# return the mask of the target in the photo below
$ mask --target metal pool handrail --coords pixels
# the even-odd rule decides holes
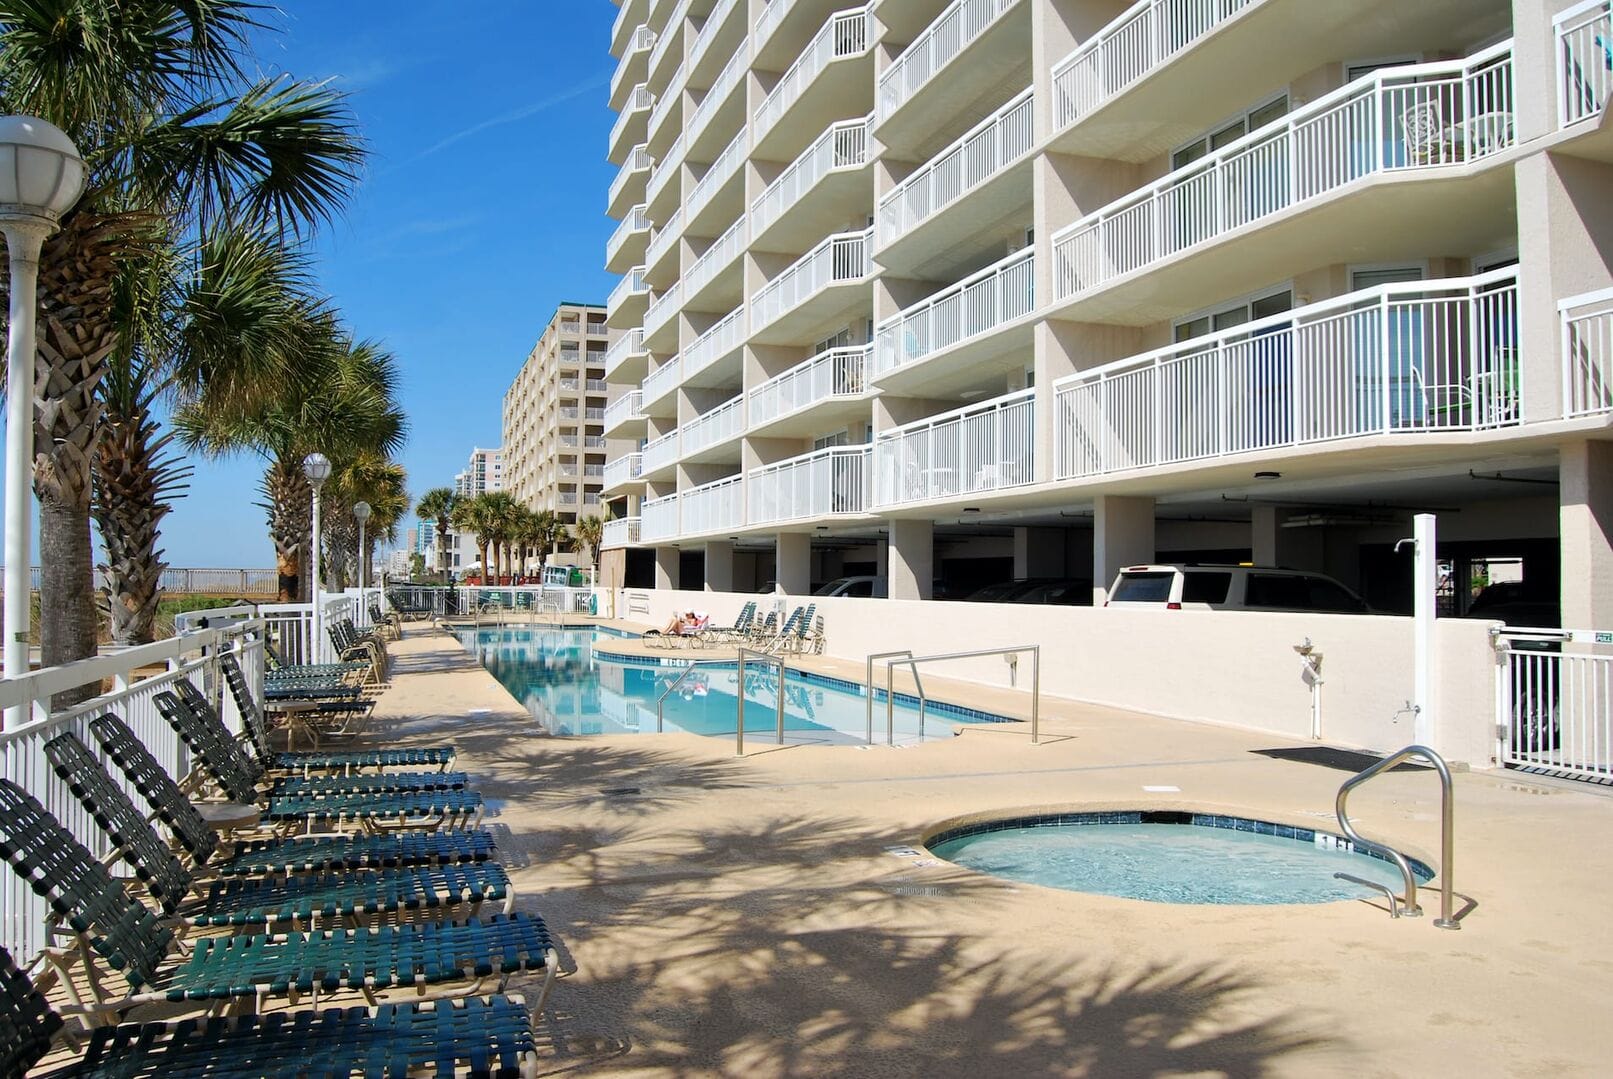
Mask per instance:
[[[1415,757],[1423,757],[1433,765],[1439,775],[1442,789],[1441,816],[1442,850],[1439,870],[1442,892],[1441,916],[1434,921],[1434,926],[1445,929],[1460,929],[1460,923],[1452,916],[1453,898],[1453,849],[1454,801],[1451,775],[1445,760],[1435,751],[1423,745],[1411,745],[1374,764],[1342,783],[1336,797],[1336,814],[1341,829],[1351,841],[1385,852],[1400,870],[1405,886],[1404,915],[1414,917],[1422,914],[1417,899],[1417,883],[1408,861],[1401,853],[1383,844],[1364,839],[1356,831],[1347,816],[1347,797],[1352,790],[1398,764]]]
[[[714,665],[717,661],[706,661],[690,659],[681,673],[657,699],[657,733],[664,733],[664,703],[667,697],[677,690],[688,676],[698,667]]]
[[[867,726],[866,740],[868,745],[874,745],[873,722],[873,707],[874,687],[873,676],[874,660],[879,659],[891,660],[897,657],[906,657],[911,668],[919,696],[921,713],[925,705],[925,696],[917,667],[913,660],[913,652],[909,649],[869,654],[866,659],[865,674],[865,707]]]
[[[782,745],[784,741],[785,721],[785,681],[787,669],[781,656],[741,647],[737,651],[738,660],[736,694],[736,756],[743,756],[744,746],[745,665],[747,656],[754,657],[765,665],[777,667],[778,673],[777,706],[777,744]]]
[[[1026,645],[963,651],[914,657],[909,649],[868,656],[868,677],[865,689],[870,717],[872,704],[872,665],[875,658],[884,659],[886,668],[887,745],[894,745],[894,668],[899,661],[913,670],[919,697],[921,730],[927,698],[918,679],[917,664],[993,655],[1011,655],[1017,657],[1019,653],[1030,652],[1033,660],[1031,695],[1031,744],[1039,744],[1039,681],[1040,645]],[[868,744],[872,744],[872,727],[870,719]]]

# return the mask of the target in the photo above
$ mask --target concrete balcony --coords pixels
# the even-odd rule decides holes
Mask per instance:
[[[629,517],[604,522],[601,549],[614,549],[635,546],[640,542],[641,517]]]
[[[1613,289],[1604,289],[1567,298],[1559,303],[1565,384],[1564,417],[1574,417],[1613,413]]]
[[[634,266],[644,263],[644,255],[651,227],[651,223],[642,204],[633,207],[622,220],[606,244],[606,271],[619,274]]]
[[[680,65],[669,84],[656,95],[656,103],[648,118],[644,139],[651,153],[660,155],[669,147],[674,138],[686,128],[683,93],[686,71],[684,67]]]
[[[620,494],[635,492],[641,488],[642,453],[629,453],[607,462],[603,471],[603,491]]]
[[[886,273],[902,276],[930,276],[978,254],[986,242],[1000,246],[1004,225],[1030,220],[1032,192],[1031,159],[1034,113],[1033,91],[1029,87],[905,179],[879,202],[876,257]]]
[[[1608,62],[1608,49],[1613,43],[1613,6],[1605,0],[1585,0],[1553,16],[1556,61],[1559,125],[1564,128],[1601,116],[1613,91],[1613,63]]]
[[[814,132],[821,131],[829,122],[869,112],[869,87],[872,76],[873,23],[868,6],[836,13],[830,18],[773,87],[756,110],[751,121],[755,156],[776,160],[791,160],[807,145]]]
[[[742,128],[721,151],[690,189],[685,205],[689,230],[694,235],[709,235],[725,229],[744,210],[745,161],[748,150],[748,128]]]
[[[873,508],[977,498],[982,494],[1030,484],[1034,481],[1034,390],[1024,390],[948,412],[881,433],[873,446]]]
[[[654,161],[642,144],[637,144],[631,150],[609,189],[606,210],[608,216],[620,219],[626,213],[626,207],[643,201],[649,175],[654,166]]]
[[[875,134],[889,153],[911,154],[932,141],[938,133],[955,130],[960,116],[969,115],[969,106],[1027,63],[1030,49],[1030,0],[954,0],[920,36],[906,46],[879,79],[875,116]]]
[[[874,380],[881,390],[937,397],[976,386],[993,374],[1024,368],[1032,343],[1030,319],[1034,312],[1034,250],[1028,247],[936,293],[880,325],[876,331]]]
[[[694,487],[679,492],[679,535],[686,537],[732,532],[745,526],[743,473]]]
[[[745,415],[745,398],[741,395],[733,398],[680,427],[680,460],[685,463],[723,463],[738,462],[740,454],[739,442],[746,430]]]
[[[1314,263],[1315,251],[1348,251],[1361,262],[1412,257],[1434,250],[1453,255],[1488,250],[1515,240],[1513,183],[1509,170],[1487,167],[1515,143],[1511,41],[1507,41],[1465,59],[1379,69],[1054,233],[1052,311],[1056,316],[1144,326],[1237,294]]]
[[[746,249],[746,220],[742,215],[692,263],[684,276],[683,284],[685,309],[697,311],[729,311],[741,301],[743,295],[740,257]]]
[[[663,417],[676,415],[676,399],[670,395],[681,383],[682,370],[680,357],[674,356],[671,360],[652,371],[643,381],[641,388],[641,408],[646,416]]]
[[[753,431],[773,437],[807,436],[816,430],[831,429],[839,422],[866,417],[871,387],[867,377],[872,345],[827,350],[752,389],[748,396],[748,420]]]
[[[644,84],[640,83],[635,86],[628,96],[624,107],[614,124],[609,136],[607,158],[611,163],[619,165],[625,163],[629,151],[637,144],[645,142],[648,116],[655,103],[655,98]]]
[[[682,379],[685,384],[698,387],[718,387],[737,384],[741,377],[741,353],[746,340],[746,325],[745,308],[741,305],[696,338],[682,354]]]
[[[867,511],[871,449],[864,447],[837,447],[812,452],[749,471],[746,485],[747,523],[752,526],[830,518],[865,515]]]
[[[678,327],[676,318],[681,306],[681,282],[677,282],[659,293],[649,302],[642,320],[646,345],[653,351],[668,351],[678,340]]]
[[[874,270],[870,254],[872,229],[861,232],[831,235],[757,292],[752,301],[752,336],[759,343],[791,343],[792,337],[821,323],[829,315],[868,299],[865,285]]]
[[[583,419],[588,422],[602,422],[605,418],[605,406],[584,405],[583,410]]]
[[[691,0],[679,0],[675,7],[664,8],[668,15],[665,22],[658,25],[652,19],[649,24],[657,30],[658,40],[648,59],[648,80],[651,86],[662,93],[674,84],[677,78],[671,74],[674,64],[682,62],[685,52],[685,24],[691,5]]]
[[[845,6],[847,0],[768,0],[758,18],[751,34],[755,65],[764,70],[782,70],[800,53],[803,45],[836,10]]]
[[[753,245],[763,250],[790,251],[803,249],[847,217],[848,210],[866,201],[871,188],[869,149],[871,118],[833,123],[752,202],[749,215],[752,222]]]
[[[684,158],[685,136],[680,132],[679,136],[665,152],[657,158],[646,185],[644,201],[651,216],[657,220],[667,220],[672,212],[680,208],[682,204],[682,189],[680,180]]]
[[[745,126],[745,76],[749,68],[749,52],[741,46],[729,59],[706,90],[685,125],[688,153],[698,160],[711,156],[732,140],[732,134]]]
[[[678,276],[679,240],[683,234],[684,209],[679,207],[674,209],[659,228],[652,231],[645,249],[644,262],[647,280],[654,284],[666,285],[676,280]]]
[[[749,56],[748,48],[746,19],[748,4],[742,0],[718,0],[701,25],[690,48],[688,56],[690,84],[697,86],[710,86],[714,80],[714,71],[724,62],[724,58],[734,54],[743,48]]]
[[[643,266],[638,266],[628,271],[607,298],[607,323],[613,327],[626,328],[640,324],[648,300],[649,290],[643,278]]]
[[[678,540],[679,536],[679,496],[674,494],[660,498],[647,500],[641,505],[640,532],[640,543],[647,545]]]
[[[656,33],[646,25],[640,24],[627,39],[626,49],[612,77],[609,90],[608,105],[613,111],[620,111],[631,88],[645,79],[648,67],[648,58],[656,42]]]
[[[612,25],[609,50],[611,55],[618,58],[625,55],[628,47],[628,38],[638,25],[648,25],[648,0],[622,0]]]
[[[1392,284],[1350,293],[1078,373],[1054,383],[1054,479],[1075,479],[1190,462],[1218,465],[1239,455],[1256,454],[1278,459],[1302,446],[1384,436],[1403,448],[1405,438],[1468,432],[1519,423],[1524,369],[1518,353],[1517,269],[1513,267],[1476,277]]]
[[[607,380],[615,382],[638,383],[645,373],[648,353],[644,347],[642,329],[635,327],[623,334],[609,347],[604,358],[604,368]]]

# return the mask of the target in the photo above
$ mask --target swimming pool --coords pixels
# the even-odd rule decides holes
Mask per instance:
[[[927,845],[937,856],[978,871],[1026,883],[1132,899],[1183,904],[1304,904],[1363,898],[1375,894],[1363,886],[1333,877],[1338,871],[1381,883],[1399,893],[1403,886],[1398,868],[1388,861],[1331,833],[1239,817],[1170,811],[1121,811],[1053,814],[959,826],[932,837]],[[1412,861],[1412,870],[1422,881],[1433,877],[1428,866]]]
[[[657,701],[683,673],[687,660],[702,658],[699,652],[668,652],[670,663],[636,662],[599,655],[594,646],[620,638],[608,630],[525,627],[465,627],[455,632],[464,647],[551,732],[564,735],[657,734]],[[867,711],[861,687],[841,680],[791,671],[785,683],[785,739],[786,743],[867,744]],[[697,667],[665,700],[665,731],[734,737],[738,712],[737,668],[730,662]],[[895,709],[895,742],[900,745],[951,737],[956,724],[1007,721],[1000,717],[930,701],[921,722],[916,700],[898,692]],[[773,742],[777,727],[778,679],[773,668],[746,665],[744,726],[747,742]],[[875,701],[875,738],[880,745],[885,741],[884,692],[878,690]]]

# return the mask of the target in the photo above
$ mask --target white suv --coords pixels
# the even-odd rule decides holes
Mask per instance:
[[[1365,602],[1341,583],[1324,574],[1249,565],[1148,564],[1122,568],[1111,588],[1105,606],[1136,608],[1290,611],[1337,613],[1371,613]]]

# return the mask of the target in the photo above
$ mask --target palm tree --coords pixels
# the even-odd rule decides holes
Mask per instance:
[[[540,563],[546,566],[550,556],[556,552],[560,536],[565,532],[565,526],[553,510],[545,508],[535,512],[534,521],[535,544],[540,548]]]
[[[495,556],[498,564],[494,579],[495,583],[506,574],[508,560],[505,548],[517,528],[522,507],[508,491],[492,491],[478,497],[483,504],[488,535],[495,549]]]
[[[405,474],[401,465],[369,450],[360,450],[333,468],[332,476],[322,493],[324,543],[329,555],[333,591],[357,583],[359,566],[378,537],[393,529],[406,508]],[[352,508],[362,500],[371,506],[371,517],[364,531],[365,551],[359,548],[359,527]]]
[[[474,536],[480,555],[481,579],[485,584],[489,579],[488,551],[495,524],[484,495],[458,499],[453,509],[452,522],[454,530]]]
[[[598,516],[588,515],[579,518],[572,527],[571,534],[573,549],[580,552],[584,551],[588,553],[591,564],[597,566],[599,561],[599,553],[603,538],[603,522]]]
[[[416,514],[421,521],[430,520],[435,521],[435,570],[445,574],[447,570],[446,555],[446,540],[456,506],[460,500],[458,494],[450,487],[437,487],[429,490],[422,495],[416,506]]]
[[[97,391],[125,329],[114,302],[116,279],[153,249],[191,245],[220,222],[254,223],[298,235],[341,211],[365,156],[339,90],[280,77],[249,79],[245,65],[264,7],[253,0],[0,0],[0,109],[50,119],[73,139],[88,164],[87,191],[45,245],[40,258],[34,489],[40,501],[41,645],[46,666],[92,656],[96,647],[90,531],[91,464],[105,431]]]

